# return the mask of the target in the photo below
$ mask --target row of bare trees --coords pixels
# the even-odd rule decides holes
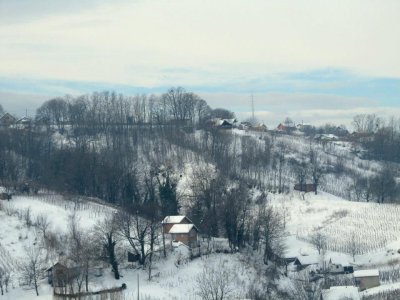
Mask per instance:
[[[160,96],[152,95],[139,95],[132,97],[127,97],[121,94],[106,91],[77,97],[67,96],[46,101],[37,111],[36,119],[44,124],[51,125],[56,125],[59,130],[63,130],[66,125],[71,125],[74,130],[95,129],[103,131],[122,127],[127,125],[140,124],[154,124],[183,123],[196,124],[204,121],[206,117],[210,116],[211,110],[207,103],[197,95],[187,91],[180,87],[175,88],[171,88],[165,93]]]

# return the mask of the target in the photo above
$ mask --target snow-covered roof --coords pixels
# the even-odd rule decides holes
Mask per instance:
[[[31,119],[27,117],[23,117],[16,122],[18,123],[31,122]]]
[[[379,276],[379,270],[375,269],[371,269],[367,270],[360,270],[354,271],[353,277],[372,277]]]
[[[174,224],[169,231],[170,234],[175,233],[175,234],[184,233],[189,233],[192,228],[195,227],[194,224]]]
[[[318,264],[320,260],[320,258],[316,255],[311,255],[307,256],[298,256],[297,259],[300,263],[302,265],[307,265]]]
[[[330,287],[330,289],[324,290],[322,290],[322,299],[325,300],[337,300],[346,299],[359,300],[361,299],[359,295],[357,287],[351,286],[333,286],[335,287]]]
[[[185,217],[186,216],[182,216],[178,215],[179,216],[166,216],[162,222],[164,224],[179,224]]]
[[[326,260],[328,263],[331,262],[333,264],[344,266],[348,266],[350,265],[349,260],[346,254],[340,253],[333,253],[333,252],[326,255]]]
[[[220,126],[224,124],[225,123],[230,124],[228,125],[233,125],[236,121],[236,119],[221,119],[216,123]]]

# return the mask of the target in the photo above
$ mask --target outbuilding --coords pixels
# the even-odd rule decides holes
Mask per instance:
[[[317,265],[320,263],[320,259],[319,256],[315,255],[308,255],[306,256],[299,256],[295,259],[294,264],[297,268],[299,270],[303,269],[311,265]]]
[[[198,236],[198,232],[199,232],[197,228],[194,224],[176,224],[172,226],[173,227],[169,230],[169,234],[171,234],[172,241],[178,241],[192,248],[198,247],[198,242],[197,238]]]
[[[354,271],[353,275],[355,283],[358,287],[359,287],[360,291],[371,288],[376,287],[380,285],[379,270],[375,269],[370,269],[368,270],[360,270]]]

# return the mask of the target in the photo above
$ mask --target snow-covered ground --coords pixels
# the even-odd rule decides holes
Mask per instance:
[[[268,195],[269,201],[285,216],[286,228],[288,235],[286,239],[286,256],[317,255],[317,251],[309,242],[309,235],[318,230],[327,235],[329,248],[324,257],[334,257],[349,261],[357,269],[376,267],[382,271],[389,269],[390,262],[400,258],[398,251],[400,244],[398,221],[399,210],[395,205],[352,202],[324,193],[317,195],[310,194],[302,195],[298,191],[285,195]],[[126,263],[121,263],[121,273],[123,277],[117,281],[109,269],[105,270],[103,276],[92,280],[91,290],[120,286],[123,282],[127,284],[127,289],[123,292],[127,300],[136,298],[139,277],[139,292],[142,299],[201,299],[196,294],[196,279],[206,265],[211,266],[221,265],[235,273],[232,294],[242,298],[256,275],[256,271],[246,262],[243,254],[213,254],[189,261],[184,247],[179,251],[170,252],[167,259],[156,258],[152,272],[152,280],[148,280],[147,270],[136,269]],[[2,201],[4,211],[0,211],[0,263],[13,270],[13,279],[10,292],[5,294],[4,299],[29,299],[36,297],[34,290],[19,286],[18,269],[18,262],[24,259],[24,249],[37,243],[35,228],[26,226],[25,214],[29,208],[32,220],[45,213],[51,223],[50,231],[66,234],[69,217],[75,209],[80,227],[88,230],[108,214],[112,213],[114,209],[97,203],[68,201],[57,195],[44,195],[32,197],[15,197],[9,202]],[[354,259],[346,250],[347,237],[351,237],[352,229],[355,233],[362,246],[359,254]],[[40,296],[36,299],[52,299],[52,290],[43,276],[39,290]],[[399,283],[387,283],[364,294],[368,295],[390,289],[395,289]],[[281,280],[283,286],[291,285],[287,280]]]
[[[349,244],[354,238],[357,246],[357,254],[353,263],[360,266],[385,264],[395,259],[400,259],[400,217],[400,206],[393,204],[383,204],[348,201],[323,192],[316,195],[309,193],[303,195],[297,192],[293,192],[288,195],[270,195],[271,203],[286,216],[286,229],[290,237],[288,244],[288,252],[296,251],[301,254],[315,253],[315,249],[308,242],[312,234],[318,231],[327,237],[327,247],[330,251],[350,254]]]
[[[27,299],[53,299],[51,286],[47,282],[44,271],[39,288],[39,297],[36,297],[35,292],[31,287],[20,286],[20,282],[18,264],[25,259],[25,249],[33,246],[38,242],[37,233],[33,226],[29,227],[25,224],[25,216],[28,209],[33,221],[37,216],[45,214],[51,223],[49,230],[62,234],[67,233],[69,218],[75,209],[80,228],[90,230],[96,223],[107,215],[113,212],[113,208],[90,202],[77,204],[66,200],[57,195],[25,196],[24,197],[16,196],[9,202],[2,201],[3,209],[0,213],[0,264],[12,271],[12,280],[8,292],[3,297],[8,300]],[[244,257],[240,254],[212,254],[195,259],[191,261],[188,257],[188,251],[185,246],[181,246],[174,250],[169,252],[167,259],[163,259],[155,257],[152,272],[152,279],[148,281],[148,271],[137,268],[121,260],[120,267],[121,276],[120,280],[115,280],[110,268],[105,269],[102,277],[93,277],[90,284],[90,289],[94,291],[106,288],[119,287],[124,283],[128,286],[124,293],[125,299],[136,299],[139,279],[139,287],[140,299],[201,299],[196,294],[196,279],[206,265],[210,267],[217,266],[229,270],[234,275],[230,284],[232,291],[231,296],[237,298],[243,298],[248,289],[249,284],[255,280],[255,269],[244,263]],[[55,261],[48,261],[49,268]]]

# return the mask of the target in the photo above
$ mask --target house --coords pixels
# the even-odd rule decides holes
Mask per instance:
[[[64,287],[75,278],[78,276],[81,270],[79,267],[74,266],[66,264],[67,263],[62,264],[58,261],[57,263],[45,271],[47,271],[48,284],[49,283],[50,284],[54,287]]]
[[[254,126],[254,128],[256,131],[266,132],[267,130],[267,126],[265,124],[261,123],[257,124]]]
[[[241,122],[238,127],[239,129],[244,130],[248,130],[252,128],[253,126],[254,125],[250,122],[246,121],[242,122]]]
[[[349,274],[354,272],[353,268],[350,264],[346,256],[347,255],[337,253],[336,255],[332,253],[325,262],[326,262],[327,269],[329,273],[334,274]]]
[[[309,255],[305,256],[299,256],[295,259],[294,264],[298,268],[296,269],[301,270],[311,265],[318,265],[320,262],[320,257],[317,255]]]
[[[10,127],[10,126],[15,124],[16,122],[16,118],[10,114],[9,113],[5,113],[0,119],[0,125],[4,127]]]
[[[296,130],[296,127],[291,125],[285,125],[281,123],[277,126],[276,131],[278,131],[288,133],[290,133]]]
[[[354,271],[353,275],[356,286],[358,286],[360,291],[371,288],[376,287],[380,285],[379,270],[375,269],[372,269],[368,270],[360,270]]]
[[[342,299],[351,300],[361,300],[359,293],[357,288],[353,286],[333,286],[328,289],[324,289],[322,290],[320,299],[323,300],[344,300]]]
[[[221,119],[217,122],[217,126],[224,129],[229,129],[233,128],[236,124],[236,119]]]
[[[339,136],[345,136],[349,135],[349,131],[343,126],[339,126],[335,128],[335,134]]]
[[[313,126],[309,124],[297,124],[296,126],[297,130],[302,131],[300,132],[310,131],[314,129],[314,126]]]
[[[9,192],[8,192],[6,188],[0,186],[0,200],[10,200],[12,198],[12,194]]]
[[[169,233],[173,241],[177,241],[182,243],[192,248],[198,247],[198,232],[199,232],[197,228],[194,224],[174,224],[169,231]]]
[[[27,129],[31,128],[32,122],[32,120],[31,119],[27,117],[24,117],[16,121],[16,128],[21,129]]]
[[[178,215],[176,216],[166,216],[162,222],[163,230],[164,233],[168,234],[173,225],[178,224],[192,224],[192,221],[188,218],[186,216],[182,216]]]
[[[308,192],[313,192],[315,191],[314,186],[313,184],[296,184],[295,183],[294,190],[305,192],[307,193]]]
[[[317,134],[314,136],[314,140],[322,142],[335,141],[337,141],[339,139],[336,135],[330,134]]]

